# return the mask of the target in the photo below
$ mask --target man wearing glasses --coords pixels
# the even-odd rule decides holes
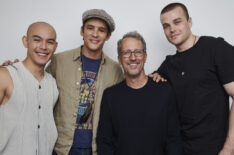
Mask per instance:
[[[160,82],[157,85],[152,79],[147,77],[144,71],[144,64],[146,61],[147,56],[146,51],[146,44],[143,37],[138,33],[134,31],[126,34],[118,42],[118,59],[124,70],[124,74],[126,79],[122,82],[105,90],[103,96],[101,104],[100,118],[97,136],[97,150],[99,155],[112,155],[116,154],[125,155],[139,154],[146,155],[152,154],[163,155],[181,155],[181,144],[179,132],[179,127],[176,110],[175,96],[169,84]]]

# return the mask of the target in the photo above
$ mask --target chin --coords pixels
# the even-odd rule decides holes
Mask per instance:
[[[100,48],[100,45],[96,44],[89,44],[88,48],[92,50],[96,50]]]
[[[141,74],[137,72],[136,74],[136,72],[132,73],[130,72],[126,72],[126,75],[131,78],[136,78]]]
[[[47,64],[48,60],[44,60],[42,61],[38,61],[35,63],[39,66],[45,66]]]

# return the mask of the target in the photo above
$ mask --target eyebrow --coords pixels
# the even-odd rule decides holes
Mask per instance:
[[[107,28],[106,26],[98,26],[98,28],[108,29]],[[97,26],[90,24],[85,25],[88,26],[96,27]]]
[[[43,39],[41,37],[37,35],[33,35],[32,37],[34,38],[38,38]],[[52,38],[50,38],[46,40],[53,41],[55,42],[56,40]]]
[[[173,19],[173,22],[180,20],[182,20],[182,18],[178,17],[180,18]],[[162,23],[162,25],[169,25],[169,23],[165,22],[166,23]]]
[[[41,38],[41,37],[37,35],[34,35],[31,37],[36,38]]]
[[[172,21],[182,20],[182,18],[177,18]]]

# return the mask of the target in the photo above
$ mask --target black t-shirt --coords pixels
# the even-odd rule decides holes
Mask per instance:
[[[179,125],[178,116],[176,112],[176,101],[175,96],[169,83],[156,83],[151,79],[149,77],[147,84],[143,87],[139,89],[134,89],[127,86],[125,81],[105,90],[103,94],[101,105],[100,117],[97,136],[97,150],[99,155],[181,155],[182,149],[181,139],[179,133]]]
[[[178,106],[183,142],[184,153],[187,155],[216,155],[221,149],[225,140],[228,128],[229,106],[229,99],[223,87],[224,84],[234,81],[234,47],[227,43],[221,38],[217,38],[202,36],[193,47],[181,53],[177,52],[175,55],[167,56],[165,60],[157,71],[161,75],[169,80],[175,90]]]

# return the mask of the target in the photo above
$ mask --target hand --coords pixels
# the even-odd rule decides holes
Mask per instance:
[[[20,61],[18,60],[20,59],[15,59],[13,62],[9,60],[5,61],[1,66],[8,66],[13,64]]]
[[[218,155],[234,155],[234,151],[225,149],[223,148],[219,153]]]
[[[234,146],[233,148],[234,144],[233,138],[230,138],[230,136],[227,136],[225,143],[222,149],[219,153],[218,155],[234,155]]]
[[[155,74],[149,74],[149,77],[153,78],[153,80],[157,83],[160,81],[165,82],[168,80],[162,77],[162,76],[157,73],[153,73]]]

